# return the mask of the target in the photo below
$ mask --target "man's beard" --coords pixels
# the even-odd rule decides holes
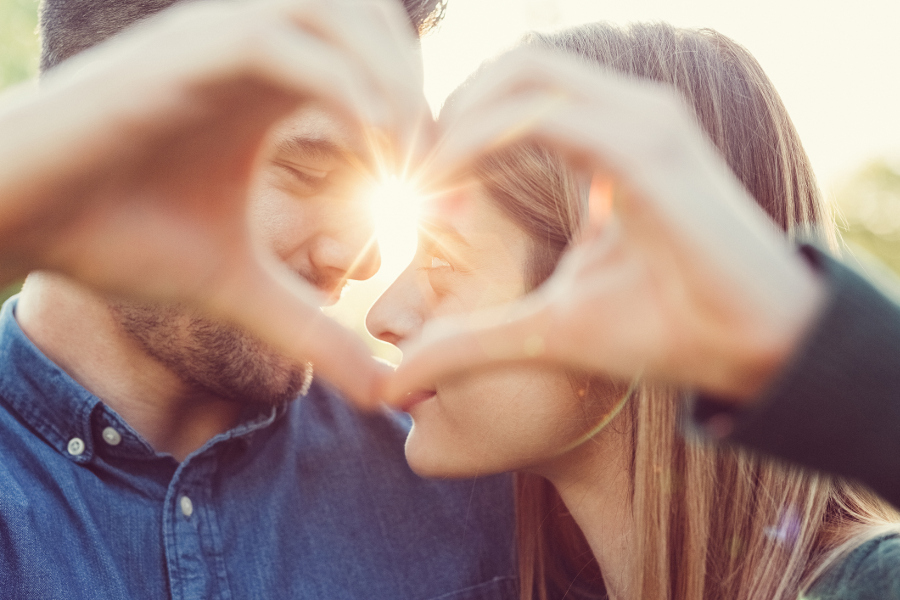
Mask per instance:
[[[175,374],[186,384],[197,391],[244,404],[272,406],[288,402],[307,390],[312,378],[312,365],[300,365],[280,355],[262,342],[239,329],[195,314],[183,307],[174,305],[160,305],[126,302],[110,304],[113,316],[130,336],[138,342],[146,353],[158,361]]]

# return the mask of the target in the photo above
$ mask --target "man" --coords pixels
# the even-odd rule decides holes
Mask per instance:
[[[408,422],[390,414],[359,415],[294,361],[237,329],[200,316],[181,304],[157,305],[100,296],[61,276],[50,272],[31,274],[20,297],[6,304],[0,322],[0,451],[0,589],[4,598],[513,598],[509,479],[434,483],[416,478],[404,464],[402,448]],[[345,80],[363,79],[359,74],[311,69],[299,77],[312,93],[274,134],[259,172],[256,152],[238,152],[217,174],[238,189],[252,178],[249,236],[272,250],[283,263],[333,300],[347,278],[369,278],[379,266],[360,189],[377,165],[364,130],[350,117],[353,94]],[[228,43],[242,38],[246,21],[262,23],[252,40],[270,47],[239,46],[254,57],[247,79],[266,81],[268,61],[279,61],[277,50],[304,50],[291,58],[385,71],[384,64],[370,64],[397,46],[386,41],[400,31],[394,9],[380,2],[330,2],[268,8],[194,4],[174,13],[158,47],[137,33],[119,47],[137,57],[134,83],[164,81],[199,54],[190,36],[205,37],[201,24],[216,31],[222,53],[206,51],[203,76],[175,89],[161,85],[156,91],[172,104],[188,102],[195,111],[246,110],[263,124],[295,107],[297,99],[267,85],[202,96],[215,78],[217,61],[230,61]],[[164,7],[168,2],[48,2],[44,3],[42,66],[46,69],[126,25]],[[177,244],[187,273],[212,273],[216,296],[252,297],[252,291],[217,278],[216,266],[197,265],[188,245],[174,235],[159,242]],[[160,138],[184,164],[220,150],[199,126],[182,144]],[[67,231],[46,265],[65,264],[65,251],[97,243],[93,232],[116,233],[108,224]],[[185,171],[160,170],[189,203],[205,192]],[[433,15],[434,2],[410,2],[409,13],[417,26]],[[330,74],[344,89],[338,102],[315,85]],[[112,211],[114,223],[129,232],[129,219],[158,218],[156,213],[135,214]],[[167,190],[153,174],[154,163],[131,166],[149,177],[156,195]],[[134,174],[111,170],[106,194]],[[244,134],[251,149],[263,144],[258,123]],[[285,13],[303,35],[284,39]],[[254,102],[271,103],[260,117]],[[392,92],[379,88],[373,93],[389,100]],[[181,52],[183,62],[161,60]],[[136,144],[149,137],[137,127]],[[88,56],[80,67],[93,69]]]

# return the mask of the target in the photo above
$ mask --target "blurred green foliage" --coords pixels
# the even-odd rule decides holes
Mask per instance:
[[[15,283],[4,288],[0,289],[0,302],[5,302],[8,298],[17,293],[21,290],[22,282],[20,281]]]
[[[36,75],[38,67],[39,45],[37,30],[37,0],[0,0],[0,89],[27,79]]]
[[[38,70],[39,50],[39,42],[37,30],[38,14],[38,0],[0,0],[0,89],[28,79],[36,75]],[[17,282],[4,288],[0,288],[0,302],[19,291],[22,282]]]
[[[900,165],[893,166],[884,160],[877,160],[866,165],[836,191],[837,217],[842,236],[850,250],[874,256],[900,275]]]

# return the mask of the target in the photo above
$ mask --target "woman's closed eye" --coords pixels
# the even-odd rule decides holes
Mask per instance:
[[[445,292],[459,283],[457,277],[468,273],[470,269],[462,255],[456,248],[457,244],[452,241],[446,241],[442,235],[423,228],[420,232],[420,242],[417,261],[421,272],[427,275],[429,283],[434,291],[440,293]]]
[[[459,271],[450,260],[433,252],[427,252],[423,258],[420,269],[426,276],[430,286],[435,293],[442,294],[448,292],[453,286]]]
[[[457,261],[451,258],[442,246],[442,245],[435,241],[420,246],[421,257],[420,268],[430,273],[435,272],[452,273],[460,270],[457,266]]]
[[[449,261],[437,256],[432,256],[430,263],[430,270],[442,269],[444,268],[451,269],[453,268]]]

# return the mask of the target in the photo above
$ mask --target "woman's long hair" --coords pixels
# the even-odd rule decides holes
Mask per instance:
[[[632,512],[635,532],[631,545],[633,571],[626,574],[627,597],[642,600],[794,600],[829,566],[866,539],[897,526],[898,514],[865,488],[727,446],[715,446],[680,435],[678,393],[666,387],[642,385],[614,424],[631,446]],[[835,233],[806,154],[780,98],[756,61],[745,49],[715,31],[677,29],[664,24],[634,25],[624,29],[600,22],[549,35],[531,34],[524,43],[564,50],[613,71],[674,86],[694,108],[699,123],[752,196],[791,239],[812,233],[834,248]],[[476,170],[491,196],[535,241],[530,267],[531,285],[538,286],[551,273],[562,252],[578,231],[583,214],[583,191],[557,154],[534,144],[522,144],[482,158]],[[521,600],[603,597],[602,576],[586,541],[550,482],[536,475],[516,475]]]

